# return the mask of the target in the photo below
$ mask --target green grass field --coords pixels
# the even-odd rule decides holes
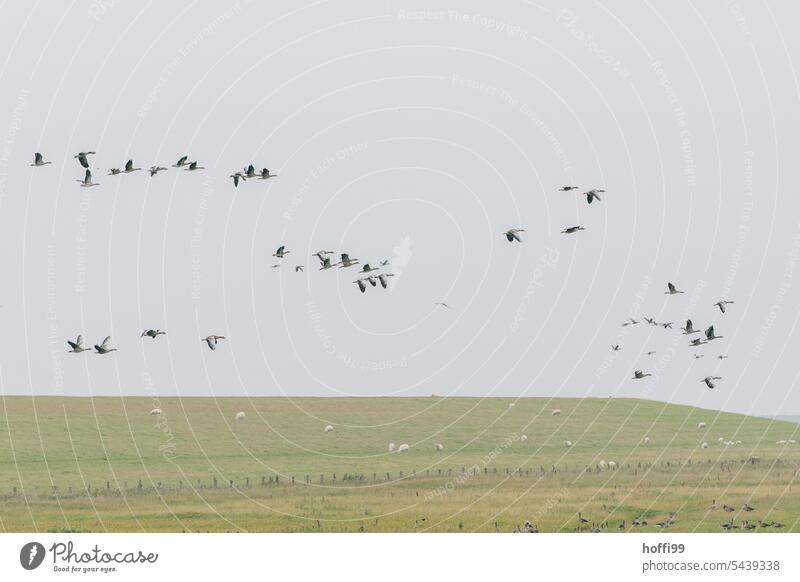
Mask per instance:
[[[659,531],[654,524],[677,512],[672,531],[719,531],[724,520],[779,521],[786,527],[759,531],[800,531],[799,444],[776,445],[776,441],[800,440],[800,424],[632,399],[468,398],[164,398],[113,398],[1,397],[0,402],[0,531],[513,531],[527,519],[544,531],[575,531],[578,513],[614,532],[621,521],[648,520],[638,531]],[[411,445],[406,453],[388,453],[389,442]],[[602,461],[615,461],[617,470],[600,467]],[[745,501],[756,509],[751,513],[740,512]],[[160,417],[148,414],[157,405],[164,411]],[[237,411],[245,411],[246,421],[233,420]],[[723,503],[737,508],[735,513],[722,512]],[[718,438],[741,443],[725,447]],[[715,499],[720,509],[708,509]],[[336,429],[324,434],[328,423]]]

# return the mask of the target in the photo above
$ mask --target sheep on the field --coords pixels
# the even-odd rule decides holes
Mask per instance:
[[[597,465],[599,469],[604,470],[607,466],[606,462],[604,460],[600,460]]]
[[[784,445],[788,444],[787,441],[788,440],[779,440],[775,442],[777,443],[775,444],[780,445]]]
[[[719,437],[717,440],[719,441],[717,442],[723,442],[724,440],[724,438],[723,437]]]
[[[734,444],[737,445],[742,444],[742,441],[740,440],[736,440]]]
[[[515,405],[515,403],[513,402],[511,402],[507,405],[510,407],[514,407]]]
[[[561,414],[561,410],[559,409],[553,409],[551,413],[552,416],[558,416]]]
[[[324,433],[329,433],[333,431],[334,429],[335,428],[331,425],[327,425],[324,429]]]
[[[395,443],[391,442],[388,446],[388,451],[391,452],[395,451],[396,448]]]
[[[437,451],[441,451],[445,448],[444,447],[442,443],[436,443],[435,446],[435,450]]]
[[[796,440],[794,439],[789,439],[788,442],[790,444],[796,444]]]
[[[650,437],[644,437],[643,442],[643,444],[648,444],[650,441]]]
[[[162,411],[161,408],[155,408],[150,411],[150,415],[157,416],[158,416],[162,415]]]
[[[401,444],[398,448],[397,450],[399,453],[406,452],[409,450],[409,445],[407,444]]]
[[[523,434],[520,438],[520,441],[524,442],[527,441],[528,436]]]
[[[563,441],[564,447],[568,448],[572,446],[573,445],[572,441],[568,440],[565,440]]]
[[[698,423],[698,427],[699,429],[706,428],[707,424],[706,422],[702,422],[702,421]]]
[[[709,446],[707,442],[703,442],[701,445],[702,450],[703,449],[707,449]]]
[[[235,420],[240,421],[241,421],[245,420],[246,416],[245,412],[241,411],[238,411],[235,416]]]
[[[614,461],[608,461],[608,468],[611,470],[616,470],[618,467],[617,463]]]

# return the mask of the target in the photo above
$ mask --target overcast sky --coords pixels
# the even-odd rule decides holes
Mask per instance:
[[[14,0],[3,4],[0,25],[0,216],[3,244],[0,379],[1,394],[313,395],[634,396],[756,414],[800,414],[799,351],[800,160],[800,88],[797,78],[800,42],[793,29],[800,12],[795,3],[737,2],[502,2],[394,2],[140,3],[109,0],[39,4]],[[314,250],[344,251],[372,265],[389,258],[393,286],[358,292],[355,268],[318,271]],[[169,166],[186,154],[206,171],[106,176],[131,157],[139,167]],[[110,334],[118,350],[110,355],[68,354],[66,341],[82,332],[90,346]],[[725,337],[700,348],[690,348],[678,329],[687,317]],[[251,162],[280,176],[233,186],[228,175]],[[74,181],[84,175],[73,154],[88,150],[98,187],[83,189]],[[557,191],[565,183],[607,190],[600,203]],[[619,325],[630,316],[675,322],[674,329]],[[211,332],[229,337],[214,353],[199,341]],[[509,244],[501,233],[511,227],[525,228],[522,244]],[[167,329],[168,336],[142,340],[139,334],[149,327]],[[34,151],[41,151],[53,165],[30,168]],[[707,374],[724,377],[713,392],[700,383]],[[636,367],[654,374],[647,382],[630,380]],[[719,299],[735,300],[724,316],[712,306]],[[281,243],[291,251],[283,261],[270,256]],[[665,296],[667,280],[686,293]],[[566,236],[559,231],[575,224],[587,230]]]

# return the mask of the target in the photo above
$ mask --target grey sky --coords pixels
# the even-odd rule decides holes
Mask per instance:
[[[37,5],[16,1],[4,4],[0,32],[0,175],[4,273],[0,388],[3,394],[318,395],[489,395],[636,396],[758,414],[800,412],[797,381],[800,227],[797,197],[800,121],[796,68],[799,41],[789,28],[800,11],[793,3],[535,3],[421,2],[400,8],[388,2],[159,3],[100,1]],[[321,248],[348,251],[363,262],[394,258],[394,288],[357,292],[354,269],[319,272],[311,253]],[[169,165],[185,153],[209,169],[111,177],[105,173],[132,157],[138,166]],[[90,345],[111,334],[119,351],[107,356],[66,354],[66,341],[82,331]],[[677,330],[688,315],[702,328],[713,322],[723,339],[693,350]],[[269,182],[249,181],[235,189],[227,176],[249,162],[280,174]],[[96,188],[82,190],[74,180],[84,174],[72,155],[93,149]],[[570,183],[608,190],[594,205],[556,189]],[[675,322],[675,330],[619,326],[631,314]],[[198,340],[211,332],[230,337],[213,354]],[[501,233],[509,227],[525,227],[522,245],[507,243]],[[138,334],[150,326],[168,330],[168,336],[143,342]],[[280,270],[270,255],[282,243],[291,251]],[[30,169],[33,151],[41,151],[54,165]],[[654,373],[652,383],[630,381],[634,367]],[[724,316],[711,306],[722,297],[737,301]],[[699,382],[711,374],[724,377],[713,392]],[[662,294],[669,279],[687,293],[672,297]],[[579,224],[587,230],[566,237],[561,229]],[[434,309],[433,301],[447,301],[454,310]]]

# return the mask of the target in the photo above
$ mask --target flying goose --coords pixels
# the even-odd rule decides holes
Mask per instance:
[[[87,152],[81,152],[74,156],[79,162],[81,166],[88,169],[89,165],[87,157],[89,155],[95,155],[96,152],[92,151]]]
[[[672,329],[673,322],[666,322],[659,324],[660,325],[665,329]]]
[[[347,253],[342,253],[341,255],[340,268],[346,268],[359,263],[358,259],[351,259]]]
[[[245,177],[248,178],[255,178],[256,176],[256,172],[254,166],[251,164],[244,168],[243,172]]]
[[[709,376],[700,381],[705,383],[709,389],[714,389],[715,385],[714,381],[722,379],[722,377],[714,376]]]
[[[621,324],[622,328],[623,327],[630,325],[635,325],[639,323],[640,322],[632,318],[628,318],[630,319],[628,321]]]
[[[122,171],[118,168],[110,168],[108,174],[106,174],[110,176],[113,175],[119,175],[121,172]]]
[[[167,170],[167,168],[159,166],[152,166],[149,168],[149,172],[151,177],[157,174],[158,172]]]
[[[262,168],[260,175],[257,179],[266,180],[275,177],[277,177],[277,174],[270,174],[269,170],[266,168]]]
[[[522,229],[510,229],[504,233],[504,234],[509,242],[517,241],[518,242],[522,242],[520,236],[517,234],[526,230]]]
[[[368,276],[364,278],[371,284],[371,286],[375,287],[377,286],[377,282],[374,276]]]
[[[570,234],[574,233],[578,231],[585,230],[585,228],[581,226],[575,226],[571,227],[565,228],[566,229],[560,232],[563,234]]]
[[[695,354],[693,355],[694,359],[699,359],[704,357],[704,355],[702,354]]]
[[[559,190],[559,191],[566,192],[579,188],[579,186],[562,186]]]
[[[148,329],[143,332],[140,337],[147,337],[145,336],[155,339],[157,336],[162,335],[166,335],[166,332],[159,329]]]
[[[235,173],[230,175],[229,177],[233,179],[234,185],[235,187],[239,187],[238,186],[240,179],[243,181],[247,179],[246,178],[242,172],[237,172]]]
[[[330,257],[325,257],[321,262],[321,266],[319,270],[326,270],[331,268],[338,264],[332,264],[331,261]]]
[[[296,266],[295,267],[295,272],[303,272],[304,270],[304,266],[302,265],[298,265]]]
[[[725,305],[736,303],[733,301],[726,300],[722,300],[718,302],[713,305],[719,307],[720,311],[724,314],[726,311]]]
[[[281,245],[276,251],[276,252],[271,255],[278,258],[285,258],[283,257],[291,252],[292,251],[289,251],[285,250],[285,246]]]
[[[726,355],[719,355],[718,354],[717,359],[721,359],[720,360],[728,358],[728,356]]]
[[[90,187],[99,185],[99,183],[92,182],[92,176],[91,171],[87,169],[85,173],[85,176],[83,180],[76,179],[76,181],[80,183],[82,187]]]
[[[364,273],[368,273],[372,271],[375,271],[380,269],[380,267],[372,267],[367,263],[365,263],[362,268],[359,272]]]
[[[84,341],[82,335],[78,335],[74,343],[68,340],[67,342],[72,349],[68,352],[74,353],[78,353],[89,350],[91,349],[84,346]]]
[[[634,370],[634,375],[632,379],[641,379],[652,375],[653,374],[647,373],[645,373],[640,370]]]
[[[618,344],[614,345],[611,345],[612,352],[613,351],[620,351],[621,349],[620,345]]]
[[[188,167],[184,168],[184,171],[193,171],[205,169],[205,167],[198,166],[196,161],[192,161],[188,166]]]
[[[685,327],[680,328],[684,333],[686,335],[692,334],[701,332],[698,330],[693,329],[692,319],[687,319]]]
[[[708,343],[707,342],[707,341],[701,338],[696,338],[691,340],[689,345],[694,347]]]
[[[657,352],[655,351],[648,351],[647,350],[646,355],[650,356],[655,354]]]
[[[671,294],[669,295],[676,294],[681,294],[685,292],[678,290],[677,290],[673,283],[669,282],[667,283],[668,291],[664,293],[667,294]]]
[[[136,171],[140,171],[141,169],[142,168],[137,168],[133,166],[133,161],[134,160],[130,159],[125,163],[124,173],[130,173]]]
[[[106,354],[113,351],[117,351],[116,348],[110,347],[112,346],[111,341],[111,337],[107,336],[100,345],[95,345],[94,347],[98,354]]]
[[[385,259],[381,261],[380,260],[380,265],[383,266],[387,266],[389,263],[390,262],[389,259]]]
[[[381,286],[385,289],[388,285],[388,280],[387,282],[388,277],[392,277],[395,275],[393,274],[382,274],[378,275],[378,277],[379,282],[380,280]]]
[[[723,337],[724,336],[716,336],[714,333],[714,327],[712,324],[705,332],[706,339],[710,341],[715,339],[719,339]]]
[[[329,255],[334,254],[334,251],[328,251],[320,250],[310,256],[316,256],[321,262],[324,261],[326,255]]]
[[[226,339],[225,336],[214,335],[210,335],[205,338],[201,338],[200,342],[201,341],[206,342],[208,346],[212,351],[216,350],[217,344],[219,340]]]
[[[366,290],[366,286],[364,282],[366,280],[361,278],[360,278],[355,281],[352,282],[356,284],[357,284],[359,289],[363,294]]]
[[[183,156],[176,162],[177,163],[172,165],[172,167],[179,168],[183,167],[183,166],[187,165],[187,162],[188,156]]]
[[[649,324],[654,325],[658,325],[658,323],[653,319],[655,318],[645,317],[644,316],[644,320]]]
[[[453,309],[447,303],[443,302],[434,302],[434,305],[448,309]]]
[[[29,165],[36,167],[53,163],[49,161],[44,161],[42,154],[38,152],[36,152],[34,158],[34,163],[33,163]]]
[[[601,199],[597,193],[603,193],[606,191],[602,189],[593,189],[584,193],[587,199],[587,203],[590,204],[592,203],[594,199],[601,201]]]

